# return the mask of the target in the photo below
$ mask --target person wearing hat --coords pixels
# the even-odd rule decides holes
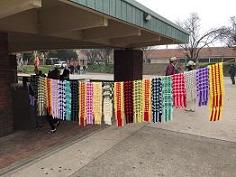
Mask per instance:
[[[166,69],[166,76],[170,76],[171,75],[177,74],[176,63],[177,65],[177,58],[175,57],[171,57],[173,58],[170,58],[169,62],[170,62]]]
[[[194,70],[196,65],[196,63],[191,60],[189,61],[188,62],[186,66],[188,71]]]

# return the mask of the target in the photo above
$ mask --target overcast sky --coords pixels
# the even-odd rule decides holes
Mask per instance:
[[[236,16],[236,0],[201,0],[135,0],[137,1],[154,11],[160,15],[174,22],[179,21],[181,21],[187,18],[190,14],[194,12],[198,14],[201,19],[201,24],[203,31],[206,31],[212,28],[221,26],[225,25],[229,25],[229,21],[230,17],[235,16]]]

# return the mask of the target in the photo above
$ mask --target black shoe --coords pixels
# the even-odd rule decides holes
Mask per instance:
[[[56,128],[52,129],[48,132],[51,134],[52,134],[56,132]]]

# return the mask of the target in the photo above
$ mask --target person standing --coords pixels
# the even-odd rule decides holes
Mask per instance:
[[[176,67],[177,62],[177,58],[175,57],[171,57],[173,58],[170,58],[169,62],[170,62],[166,69],[166,71],[165,75],[168,76],[173,75],[178,73]]]
[[[231,64],[230,67],[229,73],[232,81],[232,85],[235,85],[235,79],[236,69],[234,64]]]

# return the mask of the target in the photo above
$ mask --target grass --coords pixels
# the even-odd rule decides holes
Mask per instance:
[[[89,72],[104,73],[112,73],[110,74],[114,73],[114,69],[112,68],[114,68],[112,64],[110,64],[106,66],[104,65],[88,65],[87,71]]]
[[[25,74],[30,74],[34,73],[34,66],[32,65],[23,65],[25,66],[20,66],[22,67],[18,68],[18,72],[27,73]],[[47,74],[51,68],[53,66],[49,65],[43,65],[39,67],[39,71],[40,69],[43,73]]]

